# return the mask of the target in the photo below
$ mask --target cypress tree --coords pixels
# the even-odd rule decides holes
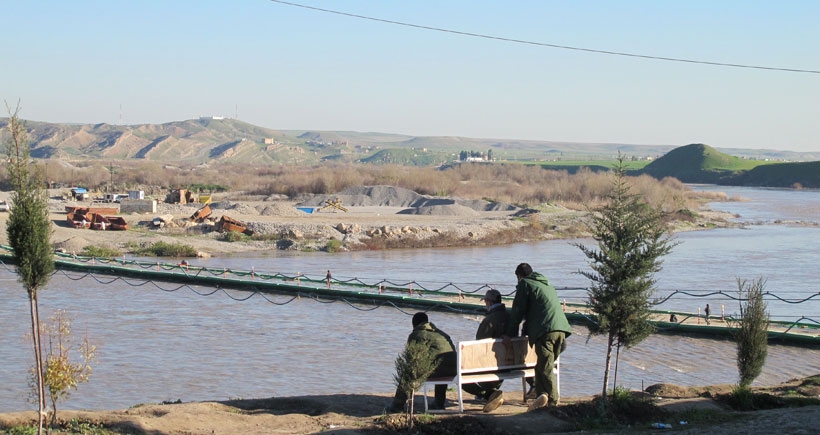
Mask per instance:
[[[578,271],[592,282],[587,295],[594,322],[590,327],[590,335],[607,335],[607,347],[602,397],[606,399],[613,348],[627,349],[639,343],[654,331],[649,321],[651,304],[655,284],[654,273],[661,269],[662,257],[670,252],[677,243],[672,242],[663,223],[661,211],[650,207],[641,201],[640,197],[632,193],[626,179],[626,170],[623,157],[619,153],[618,161],[614,168],[614,181],[605,205],[592,212],[591,234],[598,244],[598,249],[576,244],[589,260],[591,271]]]
[[[11,207],[6,229],[9,243],[13,250],[13,256],[17,267],[18,279],[26,290],[30,303],[31,329],[35,358],[39,412],[38,419],[38,433],[42,433],[45,411],[45,394],[38,297],[38,291],[45,286],[54,270],[54,262],[52,249],[50,245],[50,225],[46,196],[41,175],[31,163],[25,125],[21,123],[18,116],[20,108],[19,103],[13,114],[7,104],[7,109],[10,114],[8,125],[10,136],[7,142],[7,166],[11,184],[14,190],[11,195]]]
[[[733,333],[737,346],[737,364],[739,372],[740,388],[748,388],[751,384],[760,374],[767,358],[769,316],[767,312],[767,305],[763,299],[765,283],[762,278],[750,283],[738,279],[738,286],[740,305],[740,315]]]

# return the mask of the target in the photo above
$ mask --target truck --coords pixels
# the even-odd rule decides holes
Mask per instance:
[[[128,195],[126,194],[110,193],[106,193],[103,198],[103,202],[112,203],[119,203],[124,198],[128,198]]]

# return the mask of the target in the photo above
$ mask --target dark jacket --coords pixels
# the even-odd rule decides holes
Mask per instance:
[[[477,340],[489,338],[501,338],[505,333],[510,323],[510,315],[503,303],[492,306],[480,324],[476,333],[476,338]]]
[[[525,329],[522,333],[528,335],[531,346],[539,338],[548,332],[559,331],[565,332],[568,337],[571,333],[571,327],[564,313],[555,288],[551,285],[546,277],[536,271],[518,281],[511,311],[511,321],[507,328],[507,335],[515,337],[520,322],[524,321]]]
[[[446,352],[455,352],[455,346],[449,336],[444,332],[440,330],[431,322],[426,322],[415,327],[409,336],[407,342],[416,342],[424,344],[431,352],[434,356],[439,357]]]

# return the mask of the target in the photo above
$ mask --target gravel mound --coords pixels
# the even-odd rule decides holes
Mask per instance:
[[[270,205],[266,206],[259,211],[259,214],[265,216],[298,216],[305,214],[289,204],[275,202]]]
[[[358,186],[347,188],[333,195],[318,195],[299,204],[301,206],[320,206],[325,205],[326,200],[341,200],[343,206],[375,206],[408,207],[414,202],[423,196],[407,189],[397,187],[380,185],[381,186]]]
[[[483,200],[467,200],[427,196],[399,187],[381,185],[379,186],[359,186],[347,188],[334,195],[317,195],[298,204],[300,206],[317,207],[325,205],[328,201],[340,200],[343,206],[377,206],[413,208],[418,210],[405,210],[399,213],[406,214],[415,214],[432,215],[436,214],[456,216],[475,216],[474,212],[493,211],[504,211],[517,212],[519,208],[510,204],[490,202]]]
[[[465,206],[457,204],[444,204],[440,205],[427,205],[419,207],[409,208],[398,212],[397,214],[408,214],[434,216],[462,216],[466,217],[479,215],[479,212]]]
[[[255,207],[238,202],[224,201],[220,201],[209,204],[212,210],[217,210],[232,211],[237,214],[244,215],[260,215],[259,210]]]

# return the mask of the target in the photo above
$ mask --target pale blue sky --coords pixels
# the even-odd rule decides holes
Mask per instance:
[[[64,123],[144,123],[162,123],[212,115],[234,117],[269,129],[372,131],[413,135],[675,145],[699,142],[722,148],[758,148],[820,152],[820,74],[722,67],[597,54],[458,35],[348,17],[261,0],[33,1],[6,2],[2,9],[4,42],[0,46],[0,97],[13,106],[20,99],[23,119]],[[350,0],[292,0],[303,5],[419,25],[542,43],[656,56],[820,71],[820,1],[548,1],[424,0],[402,1]]]

